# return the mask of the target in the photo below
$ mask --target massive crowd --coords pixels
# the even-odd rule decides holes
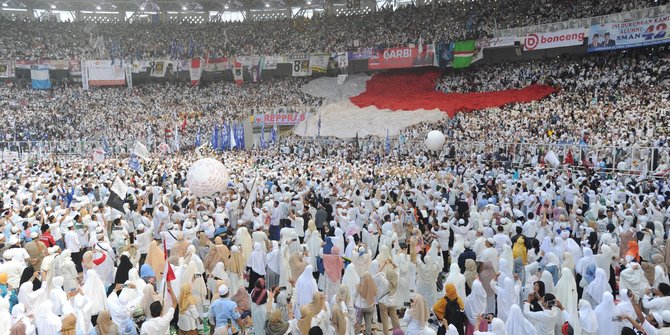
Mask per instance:
[[[302,54],[306,52],[333,52],[367,47],[384,48],[416,44],[420,37],[427,43],[482,37],[495,29],[556,22],[576,18],[589,17],[660,5],[667,0],[650,0],[566,1],[550,0],[534,2],[515,0],[469,2],[451,1],[417,8],[409,5],[395,10],[384,9],[365,15],[349,15],[331,16],[315,14],[311,19],[300,18],[271,21],[255,21],[197,24],[116,23],[91,25],[85,22],[66,23],[0,20],[0,59],[92,59],[100,57],[99,49],[104,57],[143,59],[158,58],[188,58],[207,54],[211,57],[243,55]]]
[[[133,169],[126,158],[94,161],[89,157],[44,157],[40,160],[0,162],[0,334],[237,334],[402,334],[495,335],[578,334],[670,334],[670,242],[670,204],[667,93],[667,50],[647,49],[641,51],[486,66],[446,73],[435,86],[444,92],[495,91],[539,83],[555,86],[559,90],[544,100],[468,113],[434,124],[423,124],[404,130],[397,138],[342,140],[324,138],[282,141],[269,149],[212,153],[204,149],[167,154],[154,151]],[[195,89],[177,84],[139,85],[131,90],[110,88],[85,92],[71,87],[44,92],[12,87],[0,88],[3,138],[10,141],[48,139],[74,141],[105,138],[110,142],[163,142],[166,130],[188,124],[180,139],[190,145],[201,128],[204,144],[213,125],[266,106],[319,106],[322,102],[299,91],[304,81],[292,79],[240,86],[219,82]],[[195,197],[187,185],[187,170],[200,155],[220,159],[229,171],[228,187],[209,197]],[[428,130],[441,129],[448,136],[444,151],[428,152],[421,142]],[[557,168],[544,155],[552,147],[563,162],[568,147],[575,161]],[[59,49],[45,44],[44,52]]]

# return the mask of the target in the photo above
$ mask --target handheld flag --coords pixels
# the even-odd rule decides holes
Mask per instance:
[[[569,149],[567,154],[565,158],[564,159],[563,164],[566,165],[574,165],[574,158],[572,154],[571,149]]]
[[[465,41],[459,41],[454,43],[454,53],[453,68],[465,68],[470,66],[474,55],[475,45],[475,40],[469,40]]]
[[[117,175],[110,189],[110,194],[106,204],[108,206],[119,211],[120,212],[125,214],[125,210],[123,207],[125,200],[127,192],[127,186],[121,180]]]
[[[385,147],[386,155],[389,155],[390,153],[391,147],[389,134],[388,127],[386,130],[386,145]]]

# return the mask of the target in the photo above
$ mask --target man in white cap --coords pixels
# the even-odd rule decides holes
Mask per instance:
[[[65,245],[66,249],[70,250],[72,259],[75,264],[77,268],[77,272],[81,273],[83,271],[82,264],[82,260],[83,252],[81,243],[78,235],[74,228],[74,221],[70,220],[65,224],[67,229],[68,229],[64,236]]]
[[[227,326],[229,322],[235,323],[240,318],[240,314],[237,310],[237,304],[229,298],[229,288],[224,284],[219,287],[218,291],[220,298],[211,303],[210,310],[210,323],[214,322],[215,329]]]

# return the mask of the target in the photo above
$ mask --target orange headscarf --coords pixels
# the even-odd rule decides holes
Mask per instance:
[[[445,290],[445,296],[448,300],[452,301],[456,300],[457,301],[460,308],[460,309],[464,309],[464,304],[461,298],[458,296],[456,288],[454,284],[450,283],[446,285]]]
[[[627,250],[626,256],[630,256],[635,260],[638,262],[640,261],[639,248],[638,242],[633,240],[628,242],[628,252]]]

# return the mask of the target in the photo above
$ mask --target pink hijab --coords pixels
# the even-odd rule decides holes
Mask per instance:
[[[330,254],[323,254],[323,262],[326,274],[330,280],[336,283],[339,283],[342,276],[342,272],[344,265],[342,258],[339,255],[339,249],[337,246],[333,246]]]

